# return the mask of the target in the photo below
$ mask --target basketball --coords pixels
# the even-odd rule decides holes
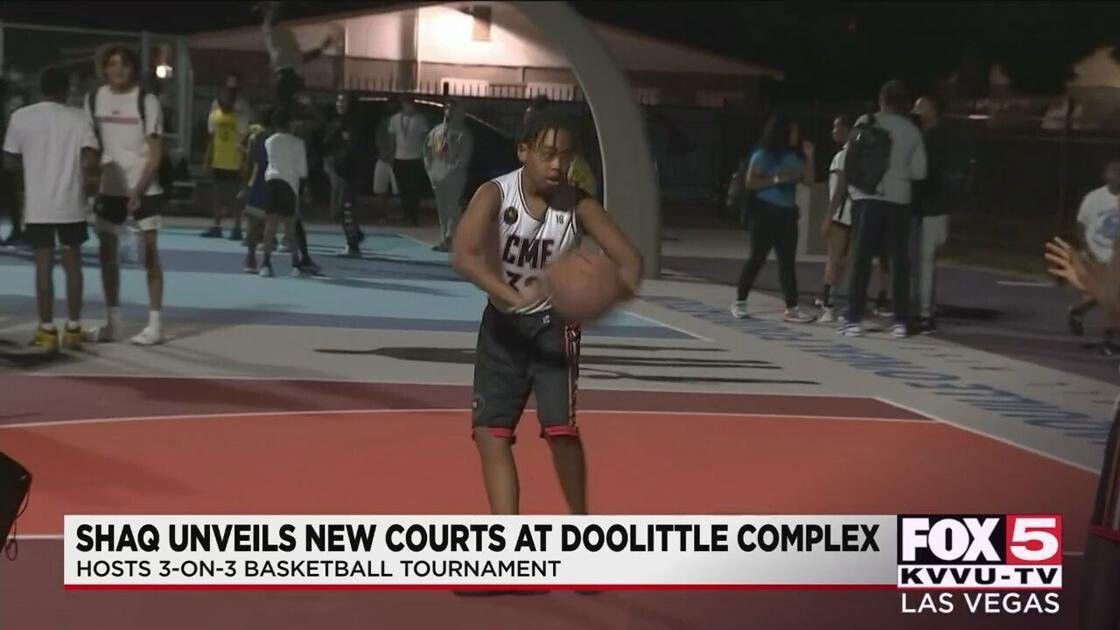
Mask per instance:
[[[547,277],[552,294],[553,305],[556,312],[569,321],[578,322],[593,321],[603,316],[619,301],[624,292],[624,286],[621,281],[618,266],[604,254],[576,250],[566,254],[550,266]]]

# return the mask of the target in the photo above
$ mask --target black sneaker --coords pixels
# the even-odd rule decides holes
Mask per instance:
[[[214,226],[202,232],[199,236],[205,238],[221,238],[223,233],[221,228],[217,226]]]
[[[935,318],[931,317],[926,317],[921,319],[918,325],[918,333],[923,334],[932,334],[937,332],[937,323]]]

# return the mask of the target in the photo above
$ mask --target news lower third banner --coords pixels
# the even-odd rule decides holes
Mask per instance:
[[[1010,527],[1007,515],[905,517],[893,515],[839,516],[336,516],[66,515],[64,533],[66,588],[470,588],[650,588],[1061,588],[1060,516],[1038,517]],[[1027,557],[1012,557],[1012,528],[1020,538]],[[1050,539],[1057,535],[1057,564]]]

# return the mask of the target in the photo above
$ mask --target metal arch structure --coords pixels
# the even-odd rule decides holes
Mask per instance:
[[[512,3],[550,38],[565,55],[592,111],[602,157],[604,205],[643,256],[645,278],[656,278],[660,276],[661,209],[652,156],[642,113],[635,100],[629,79],[619,68],[603,44],[581,16],[566,2],[537,2],[524,0]]]

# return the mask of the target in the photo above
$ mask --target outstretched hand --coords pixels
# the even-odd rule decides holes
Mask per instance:
[[[1084,253],[1077,250],[1058,236],[1046,244],[1045,258],[1050,265],[1047,270],[1053,276],[1065,281],[1078,290],[1086,293],[1095,294],[1098,289],[1100,280],[1099,275],[1098,265],[1090,260]]]

